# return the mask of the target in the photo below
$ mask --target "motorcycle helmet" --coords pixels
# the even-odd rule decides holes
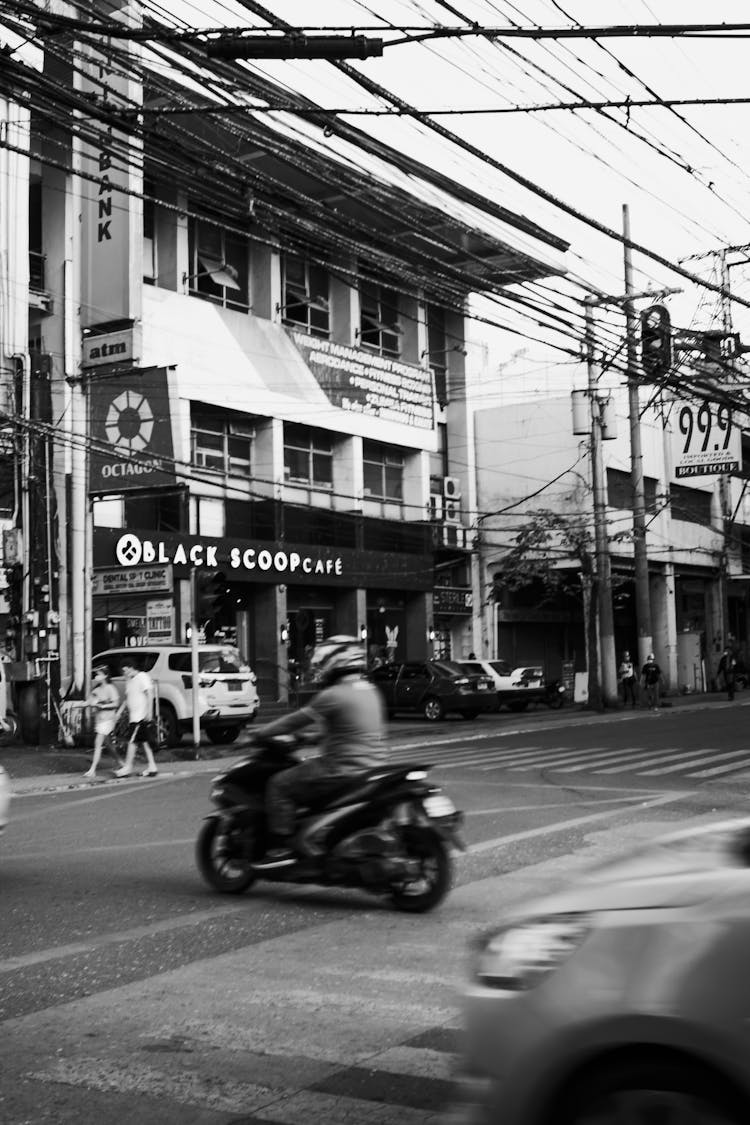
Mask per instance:
[[[338,635],[322,640],[315,648],[310,664],[310,669],[313,681],[321,687],[330,685],[343,675],[355,673],[365,673],[367,664],[365,649],[359,640],[350,636]]]

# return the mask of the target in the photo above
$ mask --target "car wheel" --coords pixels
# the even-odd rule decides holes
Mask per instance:
[[[226,725],[224,726],[211,726],[205,728],[207,736],[213,744],[233,743],[237,738],[239,733],[239,728],[235,725]]]
[[[514,712],[522,712],[526,710],[528,706],[528,700],[521,700],[519,701],[514,701],[508,704],[510,710]]]
[[[159,746],[165,746],[171,749],[177,747],[181,740],[181,736],[178,725],[176,715],[172,707],[167,704],[161,704],[159,708],[158,725],[158,734]]]
[[[425,699],[422,706],[422,710],[424,718],[429,721],[440,721],[444,716],[444,708],[442,702],[437,697],[431,696]]]
[[[746,1113],[729,1092],[698,1068],[669,1060],[661,1062],[657,1059],[651,1062],[627,1062],[605,1065],[595,1071],[589,1070],[565,1092],[553,1109],[554,1125],[609,1125],[613,1122],[627,1119],[628,1125],[649,1125],[653,1122],[673,1122],[678,1125],[740,1125],[748,1119]]]

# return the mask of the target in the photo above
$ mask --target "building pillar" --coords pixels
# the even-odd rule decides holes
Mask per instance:
[[[258,586],[254,601],[254,645],[257,656],[254,669],[258,682],[258,691],[261,699],[287,702],[289,693],[288,670],[288,646],[282,641],[281,630],[287,621],[287,593],[285,585]]]
[[[677,636],[675,578],[674,564],[666,563],[664,573],[665,619],[666,634],[665,639],[665,664],[662,666],[669,686],[675,689],[678,687],[678,659]]]
[[[414,595],[406,599],[406,660],[419,660],[430,659],[433,654],[433,645],[428,634],[433,626],[433,597],[431,591]]]
[[[668,642],[669,632],[669,617],[667,588],[664,570],[650,572],[649,592],[651,607],[653,652],[664,675],[665,686],[669,687],[672,681],[668,684],[669,652]]]

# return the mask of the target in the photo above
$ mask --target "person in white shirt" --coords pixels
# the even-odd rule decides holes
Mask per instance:
[[[114,777],[126,777],[132,775],[134,759],[139,744],[142,748],[147,760],[147,768],[140,775],[146,777],[156,777],[158,772],[149,738],[149,725],[153,718],[153,706],[154,692],[152,680],[147,673],[136,668],[134,659],[126,658],[122,662],[122,670],[126,679],[124,700],[117,714],[127,707],[129,720],[129,737],[124,765],[114,773]]]

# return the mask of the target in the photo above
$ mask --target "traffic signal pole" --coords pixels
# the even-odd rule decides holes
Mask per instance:
[[[633,542],[635,581],[635,597],[638,644],[639,669],[644,664],[648,655],[653,650],[653,642],[648,564],[646,542],[645,497],[640,419],[637,343],[637,320],[633,305],[634,290],[632,260],[630,245],[630,221],[628,204],[623,204],[624,268],[625,299],[623,303],[626,322],[626,348],[630,438],[631,446],[631,481],[633,496]]]
[[[585,303],[585,321],[589,403],[591,412],[591,457],[596,563],[595,583],[598,651],[590,653],[589,687],[589,704],[595,708],[616,704],[618,696],[611,582],[611,571],[607,521],[607,502],[602,443],[602,405],[597,394],[594,354],[593,305],[596,299],[586,298]],[[596,668],[597,676],[591,675]]]

